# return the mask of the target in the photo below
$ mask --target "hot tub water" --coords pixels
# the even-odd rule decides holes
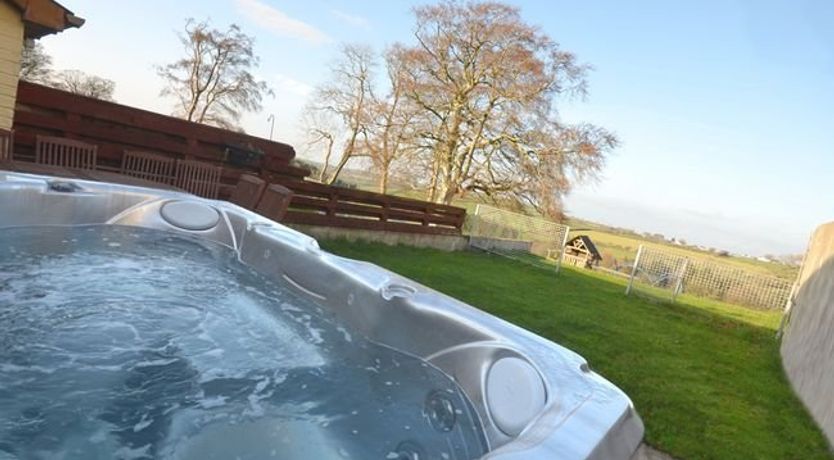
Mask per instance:
[[[486,453],[486,443],[472,406],[450,377],[417,358],[367,341],[308,299],[295,294],[290,288],[267,280],[239,262],[229,248],[160,231],[118,226],[23,227],[0,230],[0,458],[239,458],[472,459]]]

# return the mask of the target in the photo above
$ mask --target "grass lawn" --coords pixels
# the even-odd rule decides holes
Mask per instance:
[[[567,268],[557,277],[553,272],[487,254],[470,252],[449,253],[433,250],[325,240],[321,246],[340,255],[371,261],[528,329],[583,354],[593,368],[629,394],[646,424],[646,442],[679,458],[798,459],[831,458],[826,441],[792,391],[782,371],[775,334],[779,321],[779,313],[756,311],[685,297],[676,305],[623,296],[624,281],[608,275]]]

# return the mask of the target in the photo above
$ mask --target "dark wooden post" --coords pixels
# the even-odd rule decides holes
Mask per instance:
[[[264,216],[276,221],[281,221],[286,214],[292,198],[293,192],[289,189],[283,186],[276,184],[271,184],[265,190],[255,210],[255,211]]]
[[[379,219],[383,222],[387,222],[389,218],[389,213],[391,206],[390,198],[388,196],[384,196],[383,198],[382,213]]]
[[[335,217],[336,213],[335,213],[339,198],[338,193],[334,188],[329,193],[329,199],[327,204],[326,215],[330,217]]]
[[[260,200],[266,186],[266,182],[255,176],[247,174],[242,174],[229,200],[231,202],[247,209],[254,209]]]

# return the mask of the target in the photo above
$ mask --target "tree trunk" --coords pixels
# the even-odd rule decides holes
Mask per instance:
[[[438,177],[438,162],[435,157],[432,162],[431,178],[426,200],[434,203],[437,189]]]
[[[343,154],[333,173],[327,181],[326,183],[331,186],[336,180],[348,161],[352,156],[348,154]]]
[[[328,139],[328,145],[323,164],[319,173],[319,182],[324,183],[327,176],[327,172],[329,164],[329,161],[331,157],[333,145],[333,139]]]
[[[442,186],[442,193],[438,195],[438,202],[443,204],[450,205],[457,194],[457,188],[456,184],[447,183]]]
[[[378,189],[379,193],[383,194],[387,194],[388,184],[388,166],[384,166],[381,172],[379,180]]]

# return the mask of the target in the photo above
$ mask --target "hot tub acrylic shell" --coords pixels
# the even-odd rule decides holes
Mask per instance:
[[[6,172],[0,171],[0,227],[43,225],[111,225],[134,226],[188,234],[222,244],[236,251],[240,260],[266,276],[284,282],[333,312],[338,318],[373,341],[419,357],[453,377],[474,405],[482,424],[490,449],[485,459],[628,459],[642,441],[643,425],[627,395],[590,369],[582,356],[527,331],[375,265],[336,256],[320,249],[315,239],[229,203],[198,198],[188,194],[144,188]]]

